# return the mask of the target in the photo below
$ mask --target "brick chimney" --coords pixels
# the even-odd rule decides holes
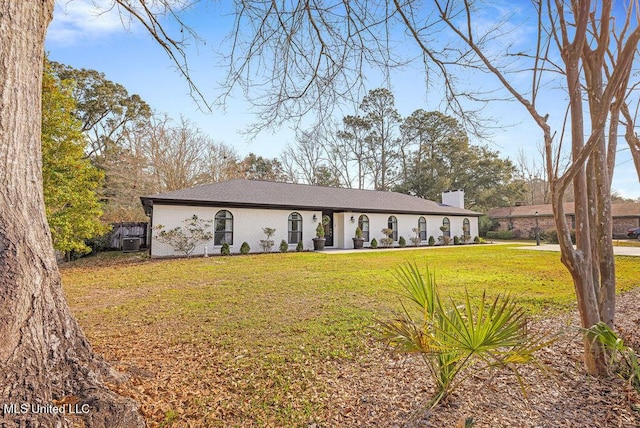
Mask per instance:
[[[446,191],[442,193],[442,204],[450,206],[464,209],[464,190],[456,190]]]

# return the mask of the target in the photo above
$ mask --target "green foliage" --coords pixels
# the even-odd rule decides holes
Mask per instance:
[[[302,241],[299,241],[297,244],[296,248],[296,252],[300,252],[304,251],[304,245]]]
[[[279,248],[280,252],[284,253],[288,252],[288,247],[289,247],[287,242],[283,239],[280,244]]]
[[[73,81],[73,96],[76,102],[73,113],[81,122],[81,127],[88,142],[84,155],[91,160],[92,164],[104,173],[104,191],[102,195],[104,206],[103,220],[110,222],[143,221],[147,220],[141,207],[139,196],[146,193],[154,193],[158,191],[149,173],[150,161],[145,151],[136,146],[136,141],[141,140],[140,133],[149,133],[149,120],[152,116],[152,109],[137,94],[129,95],[123,85],[108,80],[103,73],[89,69],[78,69],[51,61],[51,68],[54,75],[62,81]]]
[[[429,246],[434,246],[435,244],[435,238],[433,236],[429,236],[428,243]]]
[[[489,231],[486,236],[488,240],[489,239],[509,240],[513,239],[513,231],[509,230],[501,230],[499,231]]]
[[[479,234],[482,237],[488,237],[486,232],[493,231],[499,227],[499,222],[496,220],[486,215],[483,215],[478,218]]]
[[[465,129],[459,121],[452,117],[436,111],[428,112],[419,108],[406,118],[400,127],[404,143],[414,148],[410,157],[406,162],[407,168],[395,190],[432,200],[439,200],[443,191],[451,189],[465,189],[465,198],[480,210],[485,210],[520,200],[525,189],[521,182],[515,180],[516,168],[511,160],[499,158],[499,153],[485,146],[471,145]]]
[[[247,179],[282,182],[287,181],[287,176],[280,161],[276,158],[270,159],[250,153],[239,163],[238,167],[241,176]]]
[[[378,247],[378,243],[376,239],[374,238],[373,238],[370,243],[370,247],[373,249],[377,249]]]
[[[165,225],[158,225],[154,227],[155,234],[154,238],[160,242],[171,246],[176,251],[189,257],[194,251],[198,244],[206,242],[213,238],[213,233],[206,231],[214,221],[201,219],[195,214],[191,217],[183,220],[184,228],[180,226],[170,230],[164,230]]]
[[[360,227],[358,225],[355,230],[355,237],[359,239],[363,238],[363,233]]]
[[[245,241],[246,242],[243,242],[240,248],[240,254],[244,255],[249,254],[249,253],[251,249],[249,244]]]
[[[557,231],[555,228],[546,230],[542,233],[542,237],[546,242],[554,244],[558,244],[559,243]],[[570,233],[572,243],[576,244],[575,243],[575,230],[571,230]]]
[[[55,79],[49,63],[45,61],[42,88],[42,166],[44,199],[47,219],[50,227],[54,248],[65,252],[74,251],[85,254],[91,250],[85,243],[85,239],[102,235],[110,228],[99,220],[103,212],[97,193],[103,184],[104,175],[85,158],[86,141],[82,133],[81,123],[74,115],[76,105],[72,93],[73,84],[69,81]]]
[[[319,238],[324,238],[325,234],[325,228],[323,223],[321,222],[319,222],[316,228],[316,237]]]
[[[226,256],[230,255],[230,247],[228,243],[226,242],[224,242],[221,247],[221,255]]]
[[[480,244],[481,242],[481,238],[477,236],[473,238],[475,239],[473,240],[474,244]]]
[[[460,238],[458,236],[454,236],[453,239],[454,246],[455,245],[460,245]]]
[[[621,377],[625,379],[640,393],[640,364],[637,355],[633,349],[625,345],[623,340],[604,322],[600,322],[584,331],[592,340],[596,340],[605,347],[608,353],[610,369],[614,371]]]
[[[404,353],[419,353],[423,358],[436,385],[436,391],[430,403],[434,407],[453,392],[464,379],[478,372],[488,370],[494,367],[506,367],[515,374],[524,390],[524,386],[517,366],[523,364],[538,363],[534,353],[550,342],[542,341],[543,336],[530,334],[527,328],[528,321],[523,312],[510,298],[499,295],[489,304],[484,293],[476,305],[467,291],[462,305],[453,301],[443,302],[437,289],[434,275],[427,270],[423,277],[415,263],[408,263],[397,270],[396,278],[403,289],[403,297],[411,303],[412,307],[403,306],[403,311],[392,321],[378,321],[382,339],[397,351]]]
[[[400,236],[398,242],[399,247],[403,248],[406,247],[406,241],[404,237],[402,236]]]

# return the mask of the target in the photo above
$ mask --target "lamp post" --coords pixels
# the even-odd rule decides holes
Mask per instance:
[[[536,210],[535,214],[536,228],[535,227],[536,245],[539,246],[540,244],[539,223],[538,217],[538,213]]]

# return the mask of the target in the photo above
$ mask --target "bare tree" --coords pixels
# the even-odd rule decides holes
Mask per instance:
[[[316,180],[318,176],[318,168],[322,166],[325,155],[325,150],[321,141],[323,135],[316,129],[309,131],[296,131],[295,144],[288,144],[284,149],[280,157],[281,161],[286,173],[291,180],[295,182],[301,181],[308,184],[317,184]]]
[[[208,144],[204,157],[204,164],[205,172],[202,178],[202,182],[218,182],[238,178],[238,169],[239,157],[235,149],[231,146],[223,142],[217,143]]]
[[[529,204],[533,205],[538,204],[546,204],[550,203],[549,194],[549,184],[545,167],[546,164],[544,146],[537,145],[538,154],[531,158],[528,157],[522,148],[520,149],[516,163],[519,178],[525,183],[529,196]]]
[[[206,174],[205,159],[208,149],[213,143],[209,137],[204,134],[185,118],[181,118],[179,125],[172,125],[170,120],[167,116],[153,121],[148,129],[147,142],[147,148],[152,176],[159,191],[169,191],[189,187],[200,184]]]

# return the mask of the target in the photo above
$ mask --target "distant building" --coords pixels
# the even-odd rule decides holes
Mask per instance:
[[[552,206],[549,204],[544,205],[524,205],[512,207],[501,207],[490,210],[487,214],[489,217],[497,221],[499,225],[497,230],[510,230],[514,232],[514,237],[519,238],[531,238],[535,236],[536,214],[537,213],[539,227],[541,231],[556,228],[553,216]],[[614,238],[626,238],[626,234],[628,229],[640,226],[640,203],[619,203],[617,204],[612,204],[613,232]],[[573,229],[575,229],[575,213],[573,203],[565,203],[564,207],[568,222]]]

